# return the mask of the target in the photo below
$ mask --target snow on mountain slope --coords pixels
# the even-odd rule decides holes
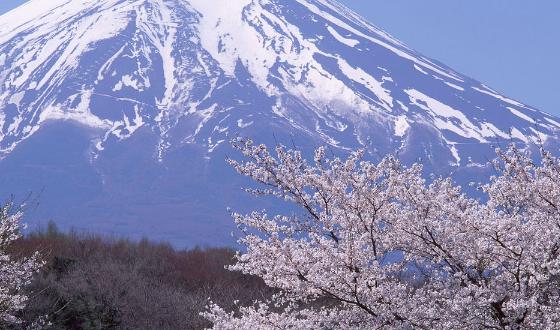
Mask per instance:
[[[307,150],[324,143],[339,151],[366,147],[374,158],[394,151],[409,161],[421,159],[433,172],[442,173],[483,167],[495,143],[512,140],[524,143],[556,143],[560,120],[507,97],[412,50],[332,0],[33,0],[0,17],[0,163],[0,168],[8,177],[30,176],[25,185],[5,182],[3,192],[45,189],[44,197],[57,205],[41,214],[74,224],[73,218],[87,219],[78,224],[97,221],[102,214],[108,220],[104,229],[130,234],[131,228],[181,242],[226,242],[224,235],[212,238],[209,232],[229,221],[223,209],[236,203],[237,179],[222,161],[229,150],[227,139],[240,134],[267,143],[289,142]],[[186,236],[153,226],[148,211],[138,208],[149,200],[154,209],[170,218],[164,228],[179,224],[192,232]],[[45,165],[54,153],[67,164],[74,164],[65,176]],[[64,153],[63,144],[80,141],[84,142],[74,152]],[[62,188],[81,193],[59,203],[54,196],[66,195]],[[215,190],[231,193],[229,198],[215,200]],[[201,214],[185,215],[186,201]],[[58,176],[62,185],[46,183],[49,175]],[[33,174],[23,173],[21,168],[33,168]],[[210,218],[205,224],[194,216]],[[53,152],[42,156],[45,149]],[[123,223],[114,230],[115,222]]]

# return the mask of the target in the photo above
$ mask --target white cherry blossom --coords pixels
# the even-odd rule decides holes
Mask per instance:
[[[38,252],[29,258],[10,255],[10,248],[14,242],[22,237],[21,231],[22,227],[20,221],[23,215],[21,211],[14,211],[13,204],[8,204],[0,208],[0,326],[5,328],[8,324],[19,323],[17,313],[21,311],[25,306],[29,298],[23,291],[24,287],[30,284],[33,276],[43,264],[39,257]]]
[[[357,152],[344,159],[328,159],[324,147],[316,150],[313,164],[306,161],[300,152],[278,147],[274,156],[264,145],[254,145],[251,140],[237,139],[234,144],[246,158],[244,162],[229,160],[237,171],[259,183],[261,188],[248,190],[258,195],[270,195],[293,204],[284,215],[271,216],[262,211],[245,215],[233,214],[242,235],[239,241],[245,248],[231,269],[260,277],[270,286],[280,291],[271,299],[229,313],[213,303],[205,314],[217,329],[371,329],[380,328],[403,329],[518,329],[522,328],[551,329],[560,327],[560,161],[543,149],[537,163],[524,151],[512,146],[507,151],[497,150],[496,174],[487,185],[481,187],[484,197],[477,199],[468,196],[448,178],[424,180],[421,165],[403,166],[394,156],[387,157],[377,164],[363,160],[363,152]]]

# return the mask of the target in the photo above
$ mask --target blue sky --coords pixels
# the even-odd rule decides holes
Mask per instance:
[[[461,1],[437,0],[339,0],[378,26],[425,55],[443,62],[458,71],[487,84],[509,96],[548,112],[560,115],[560,1],[556,0],[477,0]],[[26,0],[0,0],[0,13],[20,4]]]
[[[0,14],[5,12],[27,1],[25,0],[0,0]]]

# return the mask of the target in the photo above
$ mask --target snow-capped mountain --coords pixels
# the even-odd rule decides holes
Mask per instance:
[[[231,222],[225,206],[241,207],[248,198],[239,191],[242,181],[224,162],[225,155],[233,155],[227,141],[236,135],[249,136],[258,142],[289,144],[307,151],[326,143],[336,152],[365,147],[373,158],[396,151],[404,161],[422,160],[433,173],[454,173],[469,180],[481,175],[496,143],[512,140],[525,144],[540,143],[556,145],[560,120],[507,97],[412,50],[332,0],[32,0],[0,17],[0,192],[20,196],[34,192],[40,205],[31,213],[37,218],[52,218],[65,225],[132,236],[146,235],[188,245],[230,243]]]

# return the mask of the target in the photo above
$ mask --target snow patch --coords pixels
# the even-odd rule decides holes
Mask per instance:
[[[246,128],[252,125],[253,125],[254,121],[248,122],[247,123],[242,120],[244,119],[239,119],[237,122],[237,126],[240,128]]]
[[[453,165],[458,166],[461,164],[461,158],[459,154],[459,152],[456,146],[457,145],[451,144],[450,146],[450,150],[453,156],[456,161]]]
[[[445,81],[444,83],[449,86],[457,90],[461,91],[465,91],[466,90],[462,87],[452,83],[448,82]]]
[[[10,98],[10,103],[14,104],[19,107],[20,104],[22,99],[24,98],[25,94],[25,92],[19,92],[12,94],[12,96]]]
[[[526,143],[528,143],[529,140],[528,139],[520,130],[514,127],[511,130],[511,137],[516,138]]]
[[[507,107],[508,110],[518,117],[531,123],[535,124],[536,122],[534,119],[526,115],[520,111],[510,107]]]
[[[409,96],[412,103],[419,107],[432,113],[436,127],[452,131],[457,134],[466,138],[474,138],[482,142],[487,142],[480,133],[480,128],[474,124],[461,112],[449,106],[414,89],[404,90]],[[458,125],[450,120],[454,118],[459,121]],[[447,120],[442,120],[443,117]]]
[[[338,33],[334,28],[329,25],[327,27],[328,30],[335,39],[344,44],[352,48],[356,46],[360,43],[358,40],[352,39],[347,38]]]
[[[353,67],[344,60],[338,57],[338,63],[339,67],[344,74],[350,79],[361,84],[373,92],[382,103],[381,104],[388,112],[392,111],[393,99],[390,94],[390,91],[383,87],[383,82],[378,81],[366,72],[360,68]]]
[[[406,112],[410,111],[409,110],[408,106],[407,106],[402,102],[398,100],[397,101],[397,105],[398,103],[402,110],[404,110]]]
[[[519,102],[506,97],[490,91],[476,87],[471,88],[481,93],[486,94],[502,101],[518,107],[525,108],[527,108],[527,106]]]
[[[491,123],[487,122],[485,122],[481,124],[481,128],[480,133],[485,137],[494,137],[498,136],[505,139],[509,139],[510,135],[497,128],[496,126]]]
[[[560,123],[550,118],[546,117],[544,117],[545,120],[554,125],[557,127],[560,127]]]
[[[414,63],[414,68],[418,71],[422,73],[422,74],[429,75],[428,73],[419,66],[415,64]]]
[[[406,116],[398,116],[395,122],[395,124],[394,131],[396,136],[403,137],[406,133],[410,127],[410,124],[409,124]]]
[[[113,91],[118,91],[122,90],[122,88],[126,86],[138,91],[142,91],[151,86],[149,78],[145,77],[144,81],[140,81],[136,79],[131,75],[124,75],[118,83],[114,86]]]
[[[80,98],[80,102],[75,109],[66,108],[60,105],[50,104],[41,114],[39,120],[39,124],[47,121],[56,120],[64,120],[73,121],[93,128],[106,129],[112,127],[112,123],[107,120],[103,120],[91,113],[89,107],[92,94],[92,90],[82,91]]]

